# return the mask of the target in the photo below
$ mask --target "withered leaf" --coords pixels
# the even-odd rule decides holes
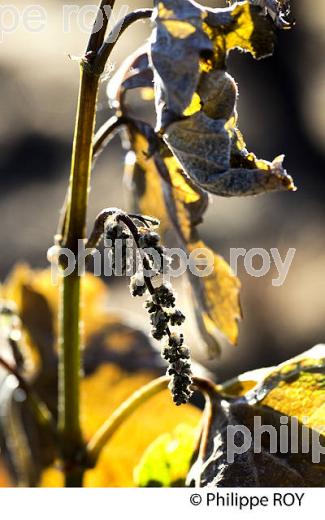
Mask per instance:
[[[232,271],[230,266],[222,257],[206,246],[203,241],[199,240],[198,241],[189,243],[187,248],[190,253],[196,249],[205,249],[213,259],[214,265],[213,272],[207,276],[201,278],[189,273],[194,290],[195,296],[198,300],[197,308],[201,315],[202,325],[209,335],[218,339],[218,330],[227,338],[230,343],[236,345],[238,338],[238,323],[241,318],[241,310],[239,300],[239,293],[241,285],[239,280]],[[213,357],[215,352],[211,343],[209,350],[209,354]]]
[[[209,118],[204,112],[200,111],[182,120],[170,124],[165,133],[165,140],[172,151],[185,171],[195,181],[204,186],[213,185],[219,175],[228,170],[230,158],[230,140],[227,132],[225,128],[225,120],[220,119],[216,120]]]
[[[203,486],[252,486],[272,487],[279,486],[323,486],[325,474],[325,439],[324,432],[325,410],[325,345],[320,345],[276,367],[254,371],[216,388],[220,393],[216,396],[211,421],[204,424],[209,437],[201,453],[201,458],[196,461],[189,475],[189,479]],[[258,437],[256,429],[264,427],[264,432]],[[236,447],[242,446],[246,442],[245,447],[242,451]],[[244,441],[243,432],[246,436]]]
[[[232,76],[223,70],[213,70],[209,72],[202,72],[197,90],[197,94],[200,103],[199,110],[202,109],[205,115],[214,120],[229,120],[234,114],[238,92],[237,86]],[[186,115],[190,115],[190,106],[187,110]]]
[[[138,88],[145,90],[148,89],[152,91],[153,87],[153,72],[149,65],[148,46],[147,44],[137,49],[129,56],[125,59],[108,83],[106,91],[111,106],[117,110],[125,110],[125,94],[130,90]]]
[[[202,277],[196,276],[187,270],[194,294],[193,300],[198,326],[211,355],[215,355],[219,349],[220,333],[227,337],[231,343],[236,343],[238,335],[238,321],[240,317],[239,292],[240,285],[239,280],[235,277],[226,261],[220,256],[216,254],[201,241],[196,227],[201,221],[206,210],[208,201],[207,194],[189,179],[180,168],[174,156],[166,148],[149,158],[144,154],[148,148],[148,143],[143,135],[130,128],[131,146],[135,153],[135,161],[131,169],[127,165],[126,174],[129,178],[128,184],[133,186],[135,197],[136,210],[159,218],[163,232],[174,230],[181,246],[189,254],[198,249],[206,249],[214,262],[214,270],[209,276]]]
[[[170,121],[165,130],[164,140],[178,161],[179,165],[194,182],[208,192],[225,197],[254,195],[270,191],[287,190],[292,191],[296,189],[292,179],[283,167],[283,156],[279,156],[271,162],[259,159],[252,153],[247,151],[243,137],[237,127],[237,86],[234,80],[225,70],[220,70],[215,64],[206,68],[202,68],[196,89],[188,105],[183,112],[183,116],[179,120]],[[130,73],[124,72],[129,69],[124,63],[121,68],[123,73],[118,72],[112,81],[117,100],[129,89],[139,87],[148,89],[152,88],[152,79],[150,70],[142,48],[134,54]],[[229,39],[237,23],[243,24],[243,32],[252,11],[263,24],[272,23],[261,15],[260,8],[253,7],[244,2],[229,10],[213,10],[214,14],[222,17],[217,26],[222,33],[227,51],[238,41],[242,39],[241,32],[236,30],[236,38]],[[245,49],[250,51],[256,56],[260,56],[249,44],[249,38]],[[227,18],[230,26],[225,30]]]
[[[156,95],[157,116],[163,120],[158,122],[158,126],[165,126],[170,117],[179,117],[189,104],[196,89],[200,74],[200,55],[205,52],[212,52],[212,44],[203,30],[202,24],[203,10],[197,5],[188,0],[156,0],[154,19],[156,23],[151,39],[150,57],[154,72]]]
[[[155,2],[154,19],[156,25],[151,38],[150,54],[154,75],[156,91],[157,123],[157,128],[165,128],[171,121],[180,118],[190,103],[197,88],[201,72],[221,69],[225,69],[226,61],[229,51],[233,49],[238,49],[250,53],[258,59],[272,54],[274,47],[274,25],[271,20],[266,17],[261,7],[251,4],[247,1],[238,3],[227,8],[211,9],[201,7],[190,0],[166,0]]]
[[[259,59],[264,58],[272,54],[274,50],[275,36],[275,32],[274,25],[271,20],[266,17],[260,7],[251,5],[249,1],[237,2],[232,6],[224,9],[215,9],[207,10],[206,16],[204,22],[204,29],[213,43],[214,47],[214,67],[224,67],[228,52],[234,49],[238,49],[242,51],[251,53],[254,58]]]
[[[289,17],[291,9],[290,0],[249,0],[251,4],[259,6],[263,8],[264,12],[269,14],[279,28],[284,29],[291,28],[293,24],[289,22],[287,18]]]
[[[156,91],[157,128],[163,132],[165,141],[183,169],[192,180],[207,191],[224,197],[253,195],[276,190],[295,190],[293,182],[282,165],[282,156],[271,162],[259,160],[252,154],[248,153],[243,142],[238,150],[236,105],[237,97],[237,87],[232,77],[225,72],[227,56],[231,50],[236,49],[251,53],[257,60],[272,54],[274,48],[275,26],[266,13],[273,10],[272,5],[266,12],[263,5],[253,5],[250,1],[238,2],[228,8],[204,9],[190,1],[168,1],[158,2],[155,9],[156,26],[151,43],[150,53]],[[206,37],[213,48],[213,54],[206,53],[210,48],[206,43]]]
[[[201,110],[195,112],[184,119],[171,123],[166,130],[164,136],[165,141],[186,173],[200,186],[211,193],[224,197],[253,195],[276,190],[296,190],[292,180],[283,167],[283,156],[278,157],[271,163],[257,158],[246,150],[244,141],[237,127],[236,100],[236,89],[233,79],[226,73],[214,72],[212,76],[204,74],[198,88],[198,94],[202,96],[201,101]]]

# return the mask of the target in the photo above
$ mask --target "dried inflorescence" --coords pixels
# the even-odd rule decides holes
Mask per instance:
[[[192,394],[190,387],[192,382],[190,355],[189,349],[183,346],[184,336],[171,330],[171,327],[179,327],[184,323],[185,317],[181,310],[176,308],[176,300],[174,292],[170,284],[157,282],[158,275],[164,275],[168,269],[169,262],[165,249],[160,242],[160,237],[156,230],[156,224],[151,221],[146,221],[140,216],[131,216],[117,211],[116,215],[110,216],[109,221],[105,228],[105,237],[111,241],[113,257],[114,261],[113,266],[114,271],[119,268],[115,260],[115,247],[119,238],[122,242],[122,260],[123,274],[127,273],[127,241],[132,237],[136,247],[138,257],[141,261],[137,268],[136,273],[131,276],[129,286],[132,297],[149,295],[144,305],[149,314],[152,327],[151,333],[154,339],[159,341],[164,340],[165,344],[161,355],[168,363],[167,373],[171,378],[170,388],[174,402],[178,405],[188,402]]]
[[[170,330],[170,326],[181,326],[185,319],[184,314],[179,310],[175,308],[175,297],[171,288],[164,284],[154,289],[153,295],[151,294],[145,305],[150,315],[150,319],[153,326],[152,331],[152,336],[159,341],[166,337],[165,345],[162,351],[162,357],[168,362],[169,366],[166,373],[171,376],[171,382],[169,386],[171,390],[175,403],[179,405],[187,402],[192,394],[190,387],[192,382],[192,378],[189,349],[183,346],[184,340],[183,334],[179,334]]]
[[[167,372],[172,378],[169,386],[172,392],[174,400],[177,404],[186,403],[192,394],[190,387],[192,380],[190,357],[190,352],[188,348],[183,346],[184,339],[182,334],[172,333],[168,339],[168,345],[163,348],[162,356],[169,362],[169,367]]]
[[[131,235],[129,231],[125,226],[120,223],[114,221],[109,223],[106,227],[105,232],[105,240],[107,245],[111,245],[112,263],[112,268],[115,274],[119,275],[126,274],[128,265],[128,258],[127,253],[129,244],[132,244]]]

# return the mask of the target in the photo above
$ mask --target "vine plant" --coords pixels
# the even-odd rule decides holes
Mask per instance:
[[[271,188],[292,188],[292,182],[283,169],[279,160],[272,166],[266,165],[267,173],[257,164],[249,170],[232,170],[226,153],[223,158],[221,140],[229,141],[229,132],[220,116],[234,117],[234,108],[236,97],[236,86],[231,78],[220,72],[219,64],[224,54],[217,57],[208,34],[199,25],[207,24],[211,33],[216,32],[218,40],[218,28],[229,24],[230,29],[236,18],[236,9],[252,11],[246,2],[226,10],[205,11],[193,3],[168,0],[155,4],[155,13],[150,8],[129,13],[120,24],[119,34],[135,21],[153,16],[157,22],[156,35],[152,40],[151,51],[152,64],[160,91],[157,98],[158,116],[161,124],[157,131],[161,136],[165,130],[165,140],[188,174],[204,187],[223,195],[255,193]],[[59,238],[59,245],[69,249],[77,256],[78,239],[85,239],[88,195],[92,167],[94,131],[98,90],[100,78],[115,43],[112,35],[105,40],[108,19],[103,8],[113,8],[114,0],[102,0],[85,55],[81,62],[81,76],[76,125],[73,146],[70,181],[63,228]],[[79,389],[81,344],[80,323],[80,278],[76,268],[71,275],[63,277],[60,312],[59,351],[60,355],[59,378],[59,428],[62,444],[62,456],[66,466],[66,485],[81,485],[82,471],[76,463],[82,448],[82,441],[79,417]],[[202,109],[185,119],[183,115],[193,110],[189,107],[195,94],[200,67],[204,76],[202,83]],[[288,26],[282,17],[283,5],[276,0],[262,7],[271,14],[279,26]],[[190,132],[202,136],[202,148],[192,157],[187,148],[192,148]],[[212,155],[208,156],[205,148],[207,131],[211,133]],[[181,70],[172,81],[170,77],[181,59]],[[239,160],[255,162],[255,158],[249,158],[243,152]],[[212,97],[221,95],[229,98],[218,102]],[[120,220],[126,219],[132,231],[133,224],[123,213]],[[193,79],[188,78],[194,63],[196,67]],[[200,164],[199,151],[205,155],[204,163]],[[173,338],[175,346],[180,345],[180,340]],[[99,18],[104,21],[99,31]],[[193,53],[196,59],[190,64]],[[220,168],[225,162],[225,172]],[[248,45],[254,46],[253,39]],[[261,51],[253,49],[253,54]],[[174,131],[168,129],[175,127]]]
[[[95,465],[102,449],[122,422],[144,401],[169,386],[176,405],[188,402],[194,389],[200,390],[206,397],[207,404],[201,433],[196,452],[197,460],[202,462],[208,454],[220,390],[213,382],[192,375],[190,352],[184,343],[184,336],[173,329],[182,326],[185,318],[181,310],[175,308],[175,297],[170,286],[157,282],[162,268],[156,267],[146,248],[152,248],[162,261],[160,265],[168,265],[158,232],[159,224],[162,237],[167,229],[172,227],[181,246],[189,253],[204,245],[197,230],[209,203],[209,194],[228,197],[254,195],[276,190],[295,191],[292,179],[283,167],[283,156],[276,157],[272,162],[264,161],[247,151],[243,137],[237,126],[237,85],[226,69],[229,52],[235,49],[250,53],[256,60],[271,55],[274,49],[276,29],[290,29],[288,0],[248,0],[229,3],[222,8],[206,8],[190,0],[153,0],[153,9],[140,9],[129,13],[107,34],[110,12],[114,6],[114,0],[102,0],[84,56],[80,61],[80,85],[68,191],[55,241],[55,247],[61,274],[59,316],[58,419],[57,424],[48,409],[14,367],[1,359],[2,366],[14,373],[24,389],[38,419],[50,433],[59,447],[66,487],[82,486],[85,469]],[[82,435],[80,421],[80,387],[83,340],[80,309],[83,296],[78,264],[70,275],[65,276],[65,258],[60,249],[67,248],[78,256],[78,240],[83,240],[87,248],[96,249],[102,236],[110,241],[113,254],[116,239],[131,240],[141,257],[141,269],[131,278],[130,289],[133,296],[147,296],[146,305],[153,328],[153,337],[164,342],[162,354],[168,365],[167,374],[143,387],[118,408],[86,445]],[[239,283],[226,262],[214,252],[214,272],[205,279],[189,275],[194,296],[195,318],[204,342],[213,356],[218,351],[220,333],[232,343],[236,343],[240,316]],[[88,238],[86,229],[88,198],[91,176],[96,160],[117,130],[123,132],[123,144],[128,149],[127,174],[133,187],[135,206],[132,214],[116,208],[105,208],[99,215]],[[108,85],[108,96],[116,114],[95,133],[98,90],[110,55],[120,36],[133,22],[150,18],[153,28],[150,40],[123,63]],[[136,88],[144,98],[154,100],[156,116],[155,128],[148,122],[131,117],[126,94]],[[196,484],[204,484],[204,479],[193,477]],[[150,268],[152,275],[142,274]]]

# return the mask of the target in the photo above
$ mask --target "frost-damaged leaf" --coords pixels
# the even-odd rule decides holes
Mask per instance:
[[[325,474],[325,437],[324,433],[325,415],[325,345],[319,345],[305,353],[278,366],[245,374],[218,387],[219,395],[216,399],[213,417],[208,425],[208,438],[204,460],[198,460],[191,469],[189,480],[194,479],[196,483],[205,486],[266,486],[323,486]],[[260,437],[257,432],[262,425],[267,432]],[[247,443],[244,451],[235,448],[243,445],[244,439]],[[243,429],[247,434],[243,440]],[[254,449],[254,431],[256,436]]]
[[[212,259],[214,266],[213,271],[207,276],[201,278],[190,273],[189,274],[198,302],[197,308],[200,313],[204,328],[212,337],[218,337],[218,329],[230,342],[235,345],[238,339],[238,323],[241,318],[241,311],[239,299],[240,283],[239,279],[233,273],[230,266],[222,257],[206,246],[203,241],[199,240],[196,242],[191,242],[187,247],[188,251],[190,252],[200,249],[205,250],[204,255]],[[213,345],[210,345],[209,352],[211,356],[215,356]]]
[[[164,139],[186,173],[200,186],[211,193],[224,197],[253,195],[276,190],[296,190],[292,180],[283,167],[283,156],[279,156],[271,163],[257,158],[246,150],[244,140],[236,126],[237,122],[236,102],[237,90],[234,80],[228,73],[218,71],[207,74],[203,73],[198,88],[198,95],[200,99],[200,109],[184,119],[171,123],[165,131]]]
[[[146,449],[139,463],[134,470],[134,480],[136,485],[140,487],[184,487],[186,476],[188,472],[197,441],[198,430],[185,424],[179,424],[171,434],[167,433],[160,436]]]
[[[206,246],[200,238],[197,228],[202,219],[207,206],[203,203],[208,203],[206,194],[187,178],[177,164],[173,156],[169,160],[165,158],[165,163],[168,170],[162,173],[170,180],[166,184],[164,192],[170,217],[177,231],[178,237],[188,255],[200,250],[204,252],[205,258],[209,258],[213,264],[213,269],[209,275],[201,277],[187,269],[187,273],[195,293],[195,306],[199,315],[199,326],[209,337],[218,338],[217,328],[233,344],[237,343],[238,333],[238,322],[241,316],[239,297],[240,283],[238,278],[233,273],[228,263],[219,255]],[[183,185],[190,187],[199,199],[189,204],[185,195],[185,190],[176,190],[177,185],[177,179],[181,179]],[[156,161],[158,169],[164,170],[160,159]],[[211,343],[210,345],[210,355],[215,354]]]
[[[232,343],[236,343],[238,335],[238,321],[240,317],[239,293],[240,285],[238,278],[234,275],[226,261],[220,256],[216,254],[201,241],[196,227],[201,221],[206,210],[208,201],[207,194],[189,179],[179,167],[175,157],[163,146],[160,152],[149,158],[145,154],[149,146],[145,137],[130,127],[131,146],[135,154],[135,159],[132,168],[126,168],[126,174],[129,178],[128,184],[133,185],[136,202],[136,210],[159,218],[164,233],[170,230],[175,230],[181,245],[188,255],[198,249],[204,249],[214,263],[214,269],[210,275],[203,277],[196,276],[187,271],[194,293],[193,302],[200,331],[209,348],[210,354],[215,354],[219,351],[220,331]]]
[[[229,51],[236,48],[250,53],[257,59],[271,55],[274,48],[274,25],[270,19],[263,15],[263,10],[259,7],[253,6],[248,2],[240,2],[231,7],[220,9],[206,9],[188,0],[159,0],[155,2],[154,19],[156,26],[152,34],[150,51],[151,61],[154,73],[156,92],[156,103],[158,120],[157,127],[162,129],[171,121],[179,118],[190,104],[197,87],[201,72],[225,68],[227,56]]]
[[[194,277],[188,270],[188,275],[195,293],[193,300],[195,316],[200,333],[212,356],[219,352],[220,332],[232,343],[236,344],[238,336],[238,321],[241,316],[239,300],[240,283],[225,260],[210,249],[200,240],[195,226],[201,223],[208,204],[207,194],[195,184],[184,173],[173,155],[162,146],[161,152],[162,158],[157,152],[154,156],[148,157],[150,130],[143,125],[142,132],[129,128],[132,151],[127,155],[125,175],[127,185],[132,186],[134,198],[133,203],[134,209],[140,213],[153,215],[160,220],[160,228],[164,234],[174,229],[182,245],[188,254],[198,248],[205,248],[214,263],[214,272],[206,278]],[[218,72],[214,75],[202,76],[200,94],[204,102],[204,109],[217,117],[230,117],[237,94],[236,86],[227,74]],[[140,78],[137,85],[137,76],[132,77],[132,86],[142,87],[142,71],[140,71]],[[128,87],[128,79],[120,75],[121,92]],[[132,71],[137,68],[133,64]]]
[[[252,6],[248,1],[237,3],[230,8],[222,9],[207,10],[203,26],[205,31],[209,38],[213,42],[214,50],[214,67],[224,67],[228,53],[234,49],[238,49],[242,51],[251,53],[254,58],[259,59],[269,56],[273,53],[275,41],[275,30],[274,25],[271,20],[264,15],[260,7]]]
[[[164,140],[188,176],[201,187],[214,194],[227,197],[253,195],[276,190],[295,190],[292,179],[283,167],[283,155],[271,162],[260,160],[248,152],[236,126],[237,122],[236,104],[237,98],[237,87],[232,77],[225,72],[227,58],[230,51],[236,49],[251,53],[257,60],[272,54],[274,49],[275,26],[271,18],[265,15],[269,12],[274,13],[272,2],[253,6],[248,0],[223,9],[204,9],[189,1],[166,0],[157,4],[155,10],[156,27],[151,42],[150,53],[156,91],[157,127],[164,135]]]
[[[170,119],[174,119],[180,116],[189,104],[196,89],[200,74],[200,55],[207,52],[212,53],[212,44],[202,28],[203,9],[190,1],[178,0],[155,0],[154,20],[156,25],[151,38],[151,49],[150,56],[154,71],[156,94],[156,102],[158,118],[158,126],[164,126]]]

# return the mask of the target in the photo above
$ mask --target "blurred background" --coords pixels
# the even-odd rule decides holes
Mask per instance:
[[[279,33],[277,50],[272,58],[257,62],[247,55],[231,54],[230,69],[239,85],[239,126],[244,134],[248,149],[268,161],[285,152],[287,170],[293,176],[298,189],[296,193],[272,194],[255,198],[237,199],[214,198],[202,228],[204,239],[229,261],[229,248],[278,248],[283,259],[289,248],[296,248],[296,253],[284,286],[272,287],[272,279],[278,277],[274,263],[268,276],[257,278],[251,277],[244,272],[242,260],[238,262],[242,288],[241,298],[244,315],[240,328],[240,341],[237,347],[226,346],[214,368],[220,380],[246,370],[281,362],[325,340],[325,207],[324,203],[325,109],[325,0],[292,0],[293,14],[298,23],[293,31]],[[21,27],[12,33],[3,34],[0,46],[0,245],[0,276],[3,281],[17,261],[25,261],[36,268],[47,266],[46,252],[52,243],[67,184],[79,78],[78,63],[68,56],[82,56],[88,35],[79,27],[75,16],[70,16],[71,31],[63,32],[63,1],[45,0],[41,3],[48,15],[44,32],[32,33]],[[103,208],[109,206],[125,207],[126,200],[122,188],[123,162],[124,154],[117,136],[99,160],[94,173],[90,198],[89,222]],[[110,282],[110,306],[123,308],[126,314],[134,313],[144,328],[149,328],[141,304],[130,299],[126,280]],[[111,60],[114,68],[150,34],[149,22],[139,22],[122,36]],[[100,100],[98,123],[105,121],[110,114],[105,97],[105,84],[103,84]],[[117,0],[116,13],[126,3],[130,9],[151,6],[151,1]],[[15,5],[21,11],[29,4],[29,0],[20,0]],[[69,0],[69,4],[81,6],[91,2]],[[198,348],[198,358],[212,368]],[[225,4],[215,0],[206,3],[213,7]]]

